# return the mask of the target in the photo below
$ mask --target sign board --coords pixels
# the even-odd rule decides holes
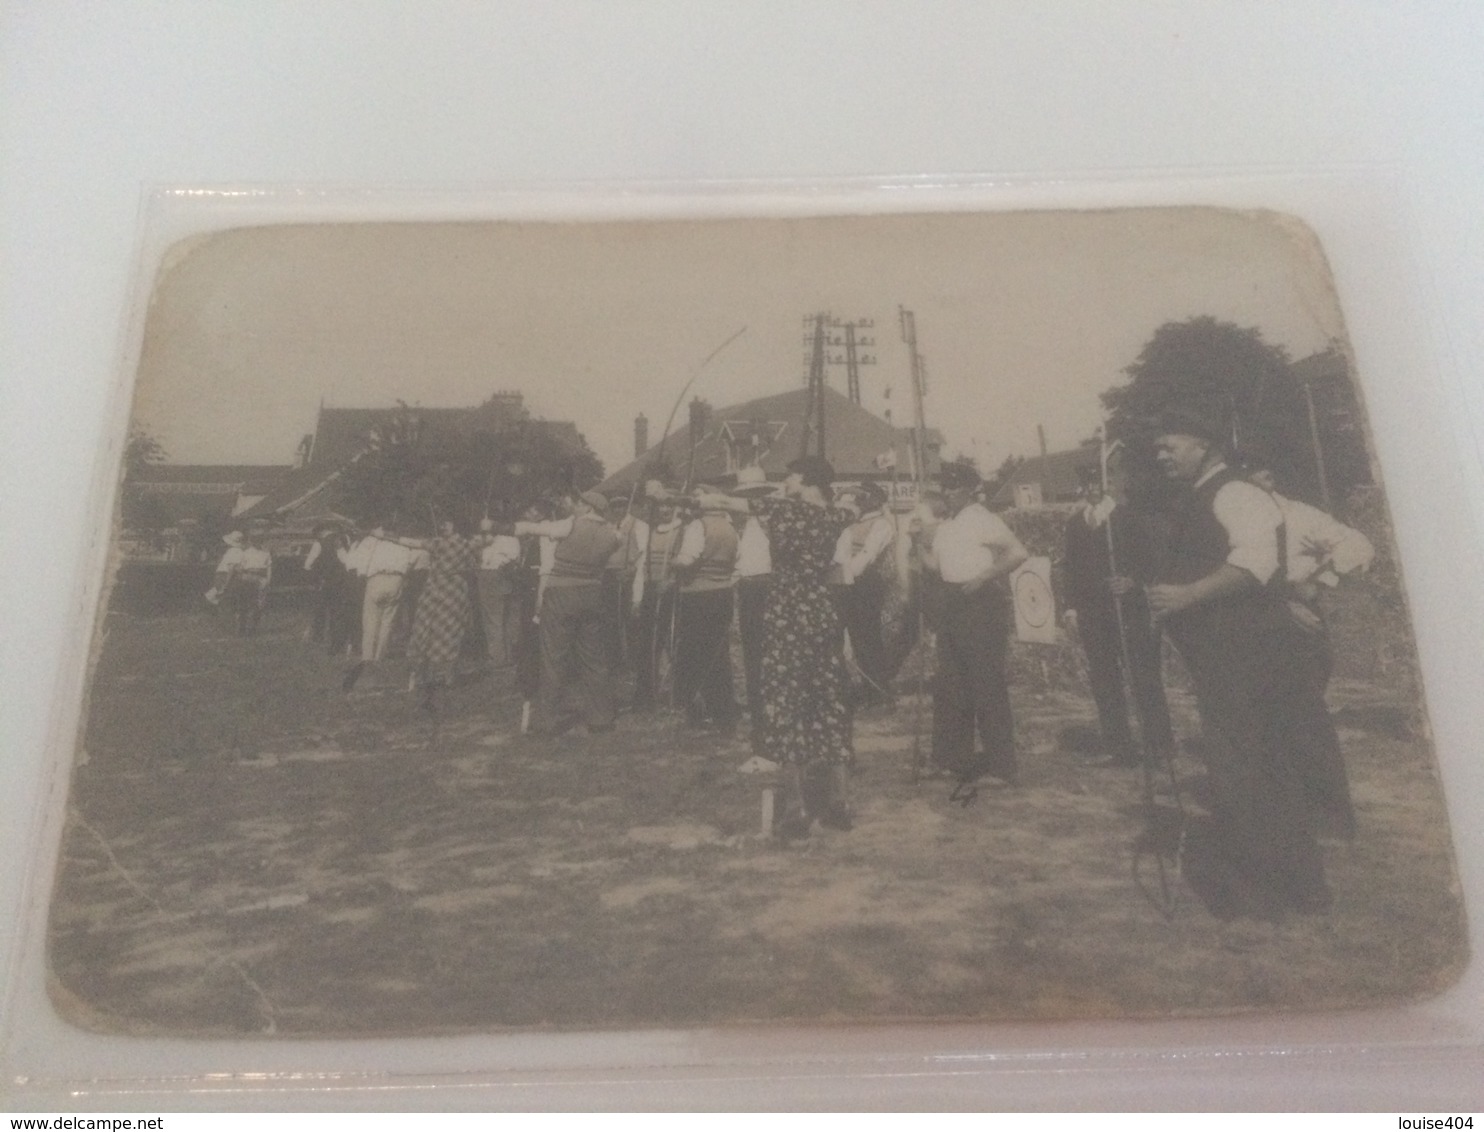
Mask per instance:
[[[901,480],[881,485],[887,488],[890,504],[916,504],[919,498],[918,485],[914,480]]]
[[[1014,488],[1014,505],[1016,509],[1032,509],[1041,507],[1043,500],[1041,483],[1037,482],[1017,483]]]
[[[1058,643],[1056,608],[1051,586],[1051,561],[1049,557],[1040,556],[1030,558],[1009,576],[1010,586],[1013,599],[1017,640],[1027,642],[1053,644]]]

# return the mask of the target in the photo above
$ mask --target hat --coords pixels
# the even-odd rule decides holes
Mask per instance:
[[[760,493],[771,489],[773,485],[768,482],[762,467],[755,465],[742,468],[737,474],[735,484],[732,489],[735,494],[747,496]]]
[[[829,461],[820,456],[802,456],[790,462],[787,466],[788,473],[801,475],[804,485],[827,488],[833,483],[835,476],[835,469]]]
[[[239,548],[243,545],[244,539],[243,532],[239,530],[233,530],[223,537],[223,542],[230,547]]]
[[[590,507],[600,514],[606,514],[609,506],[609,500],[600,493],[594,490],[589,490],[580,493],[579,498]]]
[[[958,463],[947,463],[942,465],[939,475],[939,483],[944,490],[954,490],[973,489],[980,485],[981,479],[976,471],[964,464]]]
[[[1230,440],[1230,428],[1216,415],[1196,406],[1175,406],[1165,410],[1156,421],[1155,435],[1182,435],[1194,437],[1216,445],[1227,445]]]

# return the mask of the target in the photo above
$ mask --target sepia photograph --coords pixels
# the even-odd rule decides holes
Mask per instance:
[[[148,303],[47,929],[48,991],[62,1018],[93,1033],[174,1037],[353,1037],[802,1023],[1157,1019],[1332,1011],[1419,1002],[1452,986],[1468,962],[1465,917],[1387,500],[1340,300],[1317,238],[1281,212],[1146,208],[604,221],[327,222],[226,228],[174,244],[157,268]]]

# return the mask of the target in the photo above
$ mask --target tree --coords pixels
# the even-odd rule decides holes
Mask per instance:
[[[1130,491],[1137,501],[1159,502],[1170,490],[1154,464],[1151,440],[1160,415],[1173,408],[1192,409],[1219,423],[1235,453],[1267,462],[1294,494],[1310,500],[1317,499],[1319,478],[1303,387],[1295,378],[1285,349],[1264,341],[1259,330],[1201,316],[1160,326],[1133,363],[1124,370],[1129,380],[1102,393],[1102,402],[1109,411],[1109,434],[1127,446]]]
[[[166,450],[157,438],[140,425],[136,424],[131,426],[124,451],[124,477],[126,482],[136,479],[138,475],[151,465],[163,462],[167,457]]]
[[[523,417],[493,429],[469,430],[451,426],[433,427],[404,404],[373,436],[370,447],[352,463],[341,480],[342,504],[349,513],[365,520],[382,519],[430,532],[435,520],[450,519],[470,526],[486,515],[514,512],[548,492],[586,489],[602,479],[602,465],[578,434],[575,445],[564,443],[549,425]]]

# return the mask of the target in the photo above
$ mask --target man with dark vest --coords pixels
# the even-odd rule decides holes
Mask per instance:
[[[888,589],[888,571],[896,569],[892,549],[896,535],[895,524],[886,512],[887,494],[875,483],[866,483],[852,490],[860,517],[842,532],[836,548],[836,599],[863,682],[856,707],[868,708],[891,702],[881,619]]]
[[[586,491],[573,500],[571,518],[544,522],[517,522],[514,535],[540,535],[556,539],[552,565],[540,604],[541,679],[531,730],[537,734],[553,735],[562,730],[560,712],[575,658],[582,694],[584,719],[591,733],[612,730],[615,714],[604,629],[602,583],[604,568],[621,540],[604,516],[608,501],[598,492]]]
[[[1136,767],[1142,761],[1130,727],[1127,693],[1131,690],[1146,752],[1160,762],[1173,751],[1173,735],[1162,675],[1159,633],[1153,629],[1146,597],[1136,583],[1149,581],[1153,540],[1150,525],[1104,490],[1099,466],[1079,468],[1085,502],[1068,520],[1065,535],[1064,579],[1065,625],[1077,635],[1086,656],[1089,683],[1098,714],[1104,759],[1115,766]]]
[[[1282,516],[1269,495],[1241,478],[1226,464],[1226,431],[1212,416],[1194,409],[1169,411],[1158,426],[1155,457],[1163,474],[1181,488],[1163,561],[1147,594],[1151,610],[1181,655],[1193,683],[1201,717],[1211,819],[1207,838],[1187,837],[1183,872],[1217,916],[1253,915],[1273,919],[1287,911],[1321,912],[1332,903],[1297,769],[1289,749],[1302,702],[1294,693],[1303,677],[1298,641],[1281,596]]]
[[[679,584],[676,611],[674,671],[676,704],[686,712],[687,721],[693,726],[703,726],[707,718],[725,734],[735,730],[740,712],[734,697],[729,637],[734,601],[734,572],[740,540],[727,510],[707,508],[685,526],[678,551],[672,560]]]

